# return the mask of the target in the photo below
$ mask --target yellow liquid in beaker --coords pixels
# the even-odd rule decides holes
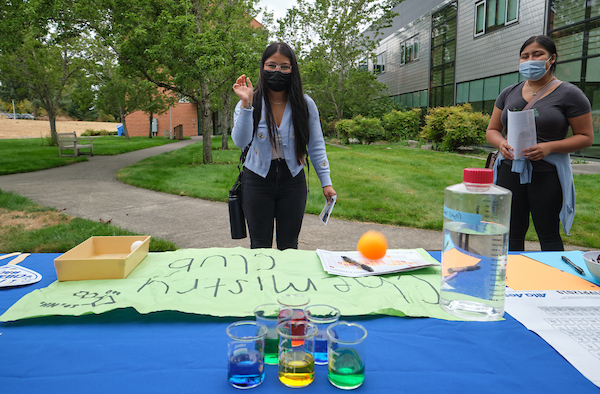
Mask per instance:
[[[281,355],[279,362],[279,380],[285,385],[289,387],[303,387],[308,385],[314,381],[314,359],[312,355],[303,351],[290,351]]]

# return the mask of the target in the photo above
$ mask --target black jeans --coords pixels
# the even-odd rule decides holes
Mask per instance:
[[[292,177],[285,161],[281,160],[272,160],[268,176],[264,178],[247,169],[244,170],[242,194],[242,204],[244,213],[247,220],[251,244],[251,248],[272,248],[274,220],[276,224],[276,243],[279,250],[298,248],[298,239],[301,227],[307,199],[307,187],[303,169],[296,177]]]
[[[498,168],[497,184],[512,191],[511,219],[509,237],[509,251],[524,251],[525,236],[529,226],[529,217],[530,213],[543,251],[560,251],[564,250],[559,228],[560,224],[559,216],[562,206],[562,189],[556,170],[548,172],[533,171],[531,184],[520,184],[520,174],[511,172],[511,165],[503,161]]]

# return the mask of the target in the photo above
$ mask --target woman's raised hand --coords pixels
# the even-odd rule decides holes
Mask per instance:
[[[242,107],[247,108],[251,108],[252,104],[253,92],[253,86],[249,78],[242,74],[236,81],[233,86],[233,89],[237,96],[241,99],[242,103]]]

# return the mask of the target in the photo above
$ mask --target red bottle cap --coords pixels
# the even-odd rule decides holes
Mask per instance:
[[[493,170],[485,168],[465,168],[463,174],[463,182],[479,184],[493,184]]]

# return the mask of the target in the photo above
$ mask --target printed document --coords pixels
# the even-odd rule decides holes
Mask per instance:
[[[537,136],[535,124],[534,110],[518,111],[509,111],[507,113],[507,142],[513,149],[514,159],[516,160],[524,158],[523,154],[523,150],[531,147],[537,144]]]
[[[600,388],[600,291],[576,290],[528,291],[517,291],[507,288],[505,304],[505,310],[527,328],[537,334],[557,351],[591,382]]]
[[[359,277],[384,274],[407,271],[433,266],[440,266],[442,265],[423,249],[418,249],[388,249],[386,254],[383,258],[376,260],[366,259],[360,252],[354,251],[338,252],[340,251],[330,251],[318,249],[316,251],[319,258],[325,271],[330,274],[351,277]],[[344,261],[343,256],[349,257],[360,264],[366,264],[373,269],[373,272],[367,271],[356,265]]]
[[[326,203],[322,211],[319,216],[319,217],[324,224],[327,225],[337,199],[337,196],[332,196],[329,202],[326,202]]]

